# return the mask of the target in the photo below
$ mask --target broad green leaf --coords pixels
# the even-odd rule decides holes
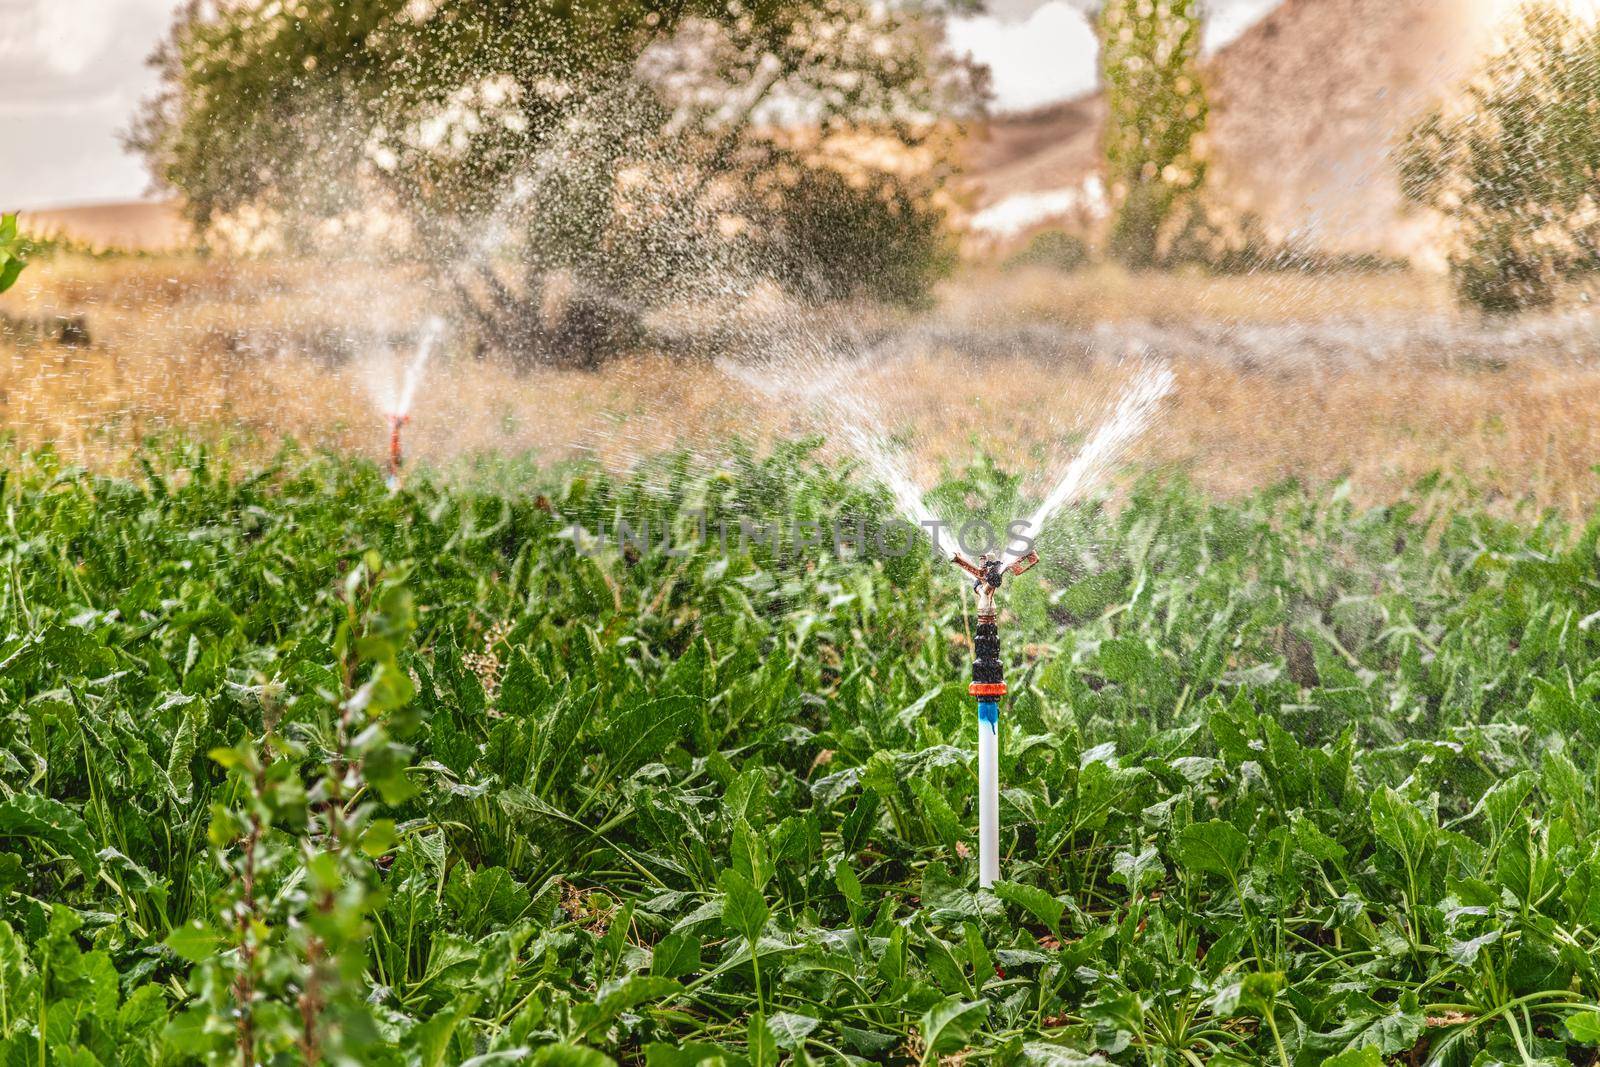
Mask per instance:
[[[553,697],[555,688],[536,662],[530,658],[525,648],[518,647],[512,650],[500,686],[497,705],[502,711],[523,718],[538,718],[542,710]]]
[[[664,978],[676,978],[698,971],[702,963],[702,951],[699,937],[689,932],[668,933],[655,946],[651,954],[650,974]]]
[[[734,825],[732,848],[732,856],[735,867],[758,889],[764,889],[774,872],[765,837],[741,817]]]
[[[1466,940],[1453,940],[1449,943],[1447,951],[1452,961],[1463,966],[1471,966],[1475,964],[1479,955],[1483,948],[1500,940],[1503,931],[1496,929]]]
[[[729,929],[743,937],[753,945],[760,937],[770,913],[762,894],[738,870],[726,869],[719,878],[719,885],[723,898],[722,919]]]
[[[620,776],[627,775],[644,763],[657,757],[669,746],[687,735],[692,724],[697,720],[702,702],[699,698],[686,696],[669,696],[630,705],[614,713],[599,743],[610,760],[611,773]]]
[[[1132,892],[1136,893],[1147,887],[1159,884],[1166,872],[1155,846],[1148,846],[1136,854],[1129,852],[1119,852],[1113,858],[1110,881],[1124,885]]]
[[[99,871],[98,848],[81,816],[59,801],[33,793],[19,793],[0,803],[0,838],[30,838],[44,843],[71,856],[86,879],[92,879]]]
[[[17,235],[17,217],[14,212],[0,216],[0,293],[4,293],[14,285],[25,265]]]
[[[1110,1067],[1111,1062],[1097,1053],[1086,1053],[1072,1048],[1039,1042],[1025,1042],[1021,1049],[1021,1062],[1029,1067]]]
[[[166,767],[166,775],[173,803],[180,805],[188,804],[192,797],[193,778],[191,764],[197,748],[200,727],[206,712],[204,704],[197,699],[184,703],[178,728],[173,737]]]
[[[467,996],[452,1002],[447,1010],[439,1011],[417,1025],[408,1036],[408,1041],[415,1047],[416,1067],[443,1067],[449,1054],[451,1040],[461,1023],[477,1004],[476,996]]]
[[[1220,1015],[1248,1014],[1262,1016],[1273,1010],[1273,1005],[1288,983],[1282,972],[1252,972],[1243,975],[1219,989],[1212,999],[1213,1009]]]
[[[923,814],[940,839],[948,847],[953,848],[968,837],[966,828],[939,790],[922,777],[913,777],[908,783],[920,806]]]
[[[646,1067],[700,1067],[704,1064],[725,1064],[729,1067],[748,1067],[749,1062],[745,1057],[719,1045],[707,1042],[688,1041],[670,1044],[661,1042],[646,1045],[644,1050]]]
[[[1405,993],[1398,1005],[1393,1006],[1386,1014],[1358,1020],[1350,1029],[1354,1035],[1348,1042],[1349,1048],[1375,1047],[1381,1055],[1392,1056],[1413,1048],[1426,1030],[1426,1021],[1418,1007],[1414,996]]]
[[[980,991],[995,975],[995,967],[993,959],[976,922],[965,922],[963,931],[966,951],[967,964],[973,974],[973,988]]]
[[[992,885],[991,891],[1002,900],[1025,910],[1059,937],[1060,933],[1060,922],[1066,906],[1059,900],[1037,887],[1001,880]]]
[[[775,1067],[778,1061],[779,1049],[777,1038],[768,1024],[766,1018],[760,1011],[750,1013],[747,1029],[747,1054],[752,1067]]]
[[[200,963],[214,956],[221,946],[221,937],[214,929],[197,919],[170,931],[163,943],[179,956],[193,963]]]
[[[1327,835],[1309,818],[1302,815],[1294,819],[1292,833],[1295,846],[1302,852],[1316,860],[1326,862],[1343,863],[1348,851],[1336,841]]]
[[[162,1040],[172,1051],[197,1057],[220,1047],[226,1047],[230,1044],[227,1033],[218,1034],[210,1028],[210,1014],[203,1004],[196,1004],[176,1014],[167,1024],[162,1032]]]
[[[649,1002],[664,999],[682,992],[683,987],[677,982],[664,977],[649,975],[632,975],[602,984],[595,998],[595,1004],[599,1011],[599,1023],[606,1023],[624,1011],[629,1011]]]
[[[536,1049],[531,1056],[520,1061],[532,1067],[616,1067],[616,1061],[596,1049],[570,1044],[553,1044]],[[499,1061],[489,1058],[498,1055],[508,1057],[509,1053],[490,1053],[462,1063],[464,1067],[475,1064],[479,1067],[487,1067],[498,1062],[513,1063],[520,1060],[507,1058]]]
[[[1101,1049],[1115,1054],[1127,1049],[1144,1029],[1144,1004],[1138,993],[1126,992],[1099,1000],[1083,1009],[1084,1018],[1095,1027],[1095,1042]]]
[[[1377,1049],[1370,1045],[1362,1048],[1344,1051],[1322,1061],[1323,1067],[1384,1067],[1384,1059]]]
[[[811,1016],[788,1012],[778,1012],[767,1018],[767,1027],[772,1034],[778,1047],[791,1051],[801,1048],[804,1039],[819,1026],[820,1020]]]
[[[1375,834],[1398,853],[1413,868],[1419,866],[1438,833],[1436,825],[1413,804],[1395,790],[1385,786],[1375,792],[1370,803],[1371,819]]]
[[[864,899],[861,885],[855,873],[847,861],[842,859],[836,864],[834,876],[835,883],[840,892],[850,904],[857,908],[864,907]]]
[[[1586,1044],[1600,1044],[1600,1011],[1586,1011],[1566,1016],[1565,1025],[1574,1040]]]
[[[919,1029],[926,1048],[932,1053],[940,1055],[961,1051],[967,1047],[973,1034],[982,1026],[988,1017],[989,1005],[987,1001],[967,1001],[950,995],[932,1007],[920,1018]]]
[[[1180,831],[1175,850],[1177,861],[1188,870],[1224,876],[1231,881],[1236,881],[1242,871],[1249,842],[1242,833],[1231,824],[1220,820],[1213,820],[1208,822],[1192,824]]]

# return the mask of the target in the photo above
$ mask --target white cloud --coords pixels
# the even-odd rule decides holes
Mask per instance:
[[[118,135],[128,124],[138,101],[153,90],[157,79],[144,62],[168,26],[176,0],[0,0],[0,115],[8,142],[0,155],[0,205],[6,208],[47,206],[72,201],[133,198],[142,194],[147,184],[141,163],[122,152]]]
[[[956,51],[968,53],[991,68],[997,104],[1001,109],[1024,109],[1082,93],[1094,87],[1096,46],[1093,32],[1083,15],[1067,0],[1049,0],[1018,22],[991,15],[951,19],[947,37]]]
[[[980,16],[951,19],[948,38],[956,51],[969,53],[992,69],[997,106],[1002,110],[1021,110],[1086,93],[1096,85],[1097,46],[1090,19],[1099,5],[1097,0],[1002,0],[990,3],[990,13]],[[1206,45],[1212,49],[1228,43],[1282,0],[1213,0],[1207,6]],[[1600,0],[1574,0],[1593,3]]]
[[[1278,5],[1282,0],[1230,0],[1214,5],[1206,29],[1206,46],[1215,49],[1232,40]]]
[[[119,26],[119,16],[130,8],[152,7],[141,0],[0,0],[0,23],[6,27],[0,37],[0,57],[9,62],[19,62],[51,73],[70,77],[81,74],[105,54]]]

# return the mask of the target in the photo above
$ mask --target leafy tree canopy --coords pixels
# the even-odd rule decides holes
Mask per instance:
[[[1205,127],[1209,110],[1197,68],[1202,26],[1199,0],[1107,0],[1099,15],[1102,74],[1109,112],[1104,141],[1108,178],[1116,210],[1110,241],[1111,254],[1138,269],[1156,264],[1163,227],[1181,197],[1200,188],[1205,172],[1196,144]]]
[[[612,345],[620,327],[675,293],[768,276],[816,296],[918,299],[944,254],[937,193],[945,169],[941,144],[953,121],[981,109],[987,91],[983,73],[944,52],[935,5],[845,0],[237,0],[187,6],[158,57],[165,89],[149,102],[131,138],[200,225],[261,210],[339,232],[383,230],[389,241],[446,273],[467,310],[503,348],[551,353],[546,282],[564,274],[587,300],[586,325],[568,317],[560,330],[582,349]]]

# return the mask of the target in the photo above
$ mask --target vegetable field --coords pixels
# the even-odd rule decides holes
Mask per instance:
[[[268,469],[242,471],[198,450],[149,455],[136,483],[59,468],[49,454],[7,454],[0,479],[0,1064],[777,1064],[1594,1064],[1600,1051],[1600,639],[1599,528],[1491,518],[1460,487],[1424,482],[1399,506],[1359,512],[1336,490],[1279,489],[1220,505],[1179,484],[1143,483],[1118,510],[1083,512],[1043,547],[1046,565],[1008,591],[1003,631],[1013,692],[1002,720],[1004,878],[992,893],[976,890],[974,738],[960,583],[924,554],[885,559],[732,540],[726,550],[691,536],[704,517],[866,518],[886,511],[864,480],[795,448],[710,475],[665,456],[630,480],[506,463],[446,488],[419,483],[391,496],[369,464],[288,453]],[[619,516],[676,530],[688,552],[584,540]],[[1015,483],[981,466],[939,492],[1007,504]]]

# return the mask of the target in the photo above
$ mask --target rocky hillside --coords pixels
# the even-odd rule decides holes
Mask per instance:
[[[1460,81],[1487,45],[1506,5],[1504,0],[1288,0],[1207,62],[1213,117],[1210,135],[1214,190],[1236,206],[1259,213],[1276,232],[1298,231],[1324,248],[1427,255],[1430,221],[1404,209],[1388,155],[1398,136],[1419,112]],[[1080,186],[1099,167],[1098,143],[1105,110],[1099,98],[1087,97],[1025,114],[1001,117],[973,149],[972,172],[979,209],[991,208],[1013,198]]]

